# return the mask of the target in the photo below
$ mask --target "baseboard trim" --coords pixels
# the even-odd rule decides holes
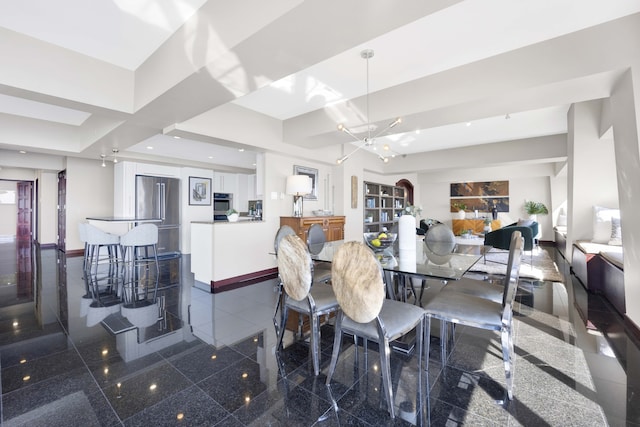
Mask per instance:
[[[278,268],[272,268],[247,274],[216,281],[211,281],[210,288],[212,293],[219,293],[239,288],[257,283],[263,281],[276,278],[278,274]]]
[[[75,250],[70,250],[65,252],[67,257],[73,257],[84,256],[84,250],[82,249],[79,249]]]

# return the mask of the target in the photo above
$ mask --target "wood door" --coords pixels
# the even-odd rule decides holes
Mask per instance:
[[[21,181],[17,183],[17,216],[16,239],[19,242],[30,242],[32,238],[33,208],[33,181]]]
[[[62,171],[58,173],[58,224],[57,243],[58,249],[62,251],[66,251],[66,181],[66,171]]]

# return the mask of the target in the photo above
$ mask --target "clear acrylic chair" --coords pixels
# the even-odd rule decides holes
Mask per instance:
[[[312,357],[315,376],[319,375],[320,349],[320,317],[338,310],[339,306],[331,286],[323,283],[312,284],[313,270],[313,264],[306,245],[297,235],[287,235],[281,239],[278,250],[278,270],[284,291],[284,296],[282,308],[282,322],[278,332],[278,339],[277,350],[281,349],[288,313],[291,309],[310,318],[310,352]]]
[[[518,285],[520,261],[524,244],[524,240],[519,232],[514,232],[511,238],[510,251],[513,250],[513,255],[507,268],[507,284],[504,288],[501,302],[497,303],[491,300],[451,290],[447,291],[443,290],[424,306],[425,316],[426,354],[429,355],[431,318],[440,319],[441,358],[443,367],[447,364],[448,356],[447,348],[448,344],[448,324],[452,323],[481,329],[499,331],[500,334],[508,397],[513,400],[514,351],[513,342],[513,305]],[[427,371],[429,366],[427,359]]]
[[[385,396],[391,418],[395,418],[395,411],[391,378],[390,359],[390,343],[415,329],[416,333],[416,353],[419,373],[422,369],[423,329],[424,309],[412,304],[385,298],[386,292],[382,270],[372,251],[362,242],[346,242],[338,250],[334,256],[332,264],[332,282],[341,310],[336,319],[334,343],[332,358],[326,381],[329,385],[336,368],[341,349],[342,334],[345,333],[368,340],[377,341]],[[417,375],[418,379],[418,389],[421,389],[421,375]]]

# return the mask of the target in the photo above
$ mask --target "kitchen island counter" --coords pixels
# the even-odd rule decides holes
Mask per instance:
[[[237,222],[215,221],[191,221],[191,270],[194,274],[196,287],[215,293],[277,276],[277,263],[273,253],[274,225],[265,221],[253,221],[247,220]]]

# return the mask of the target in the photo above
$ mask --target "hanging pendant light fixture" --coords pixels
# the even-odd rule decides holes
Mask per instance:
[[[376,138],[397,125],[401,123],[402,119],[398,117],[386,127],[384,129],[373,136],[371,134],[371,128],[369,110],[369,59],[374,56],[374,51],[370,49],[366,49],[360,52],[361,57],[366,60],[366,103],[367,125],[367,136],[363,139],[359,138],[342,123],[338,125],[338,130],[349,135],[362,144],[356,148],[356,149],[336,160],[336,163],[340,165],[355,153],[362,148],[372,146]],[[378,153],[378,158],[385,163],[389,161],[389,157],[386,157]]]

